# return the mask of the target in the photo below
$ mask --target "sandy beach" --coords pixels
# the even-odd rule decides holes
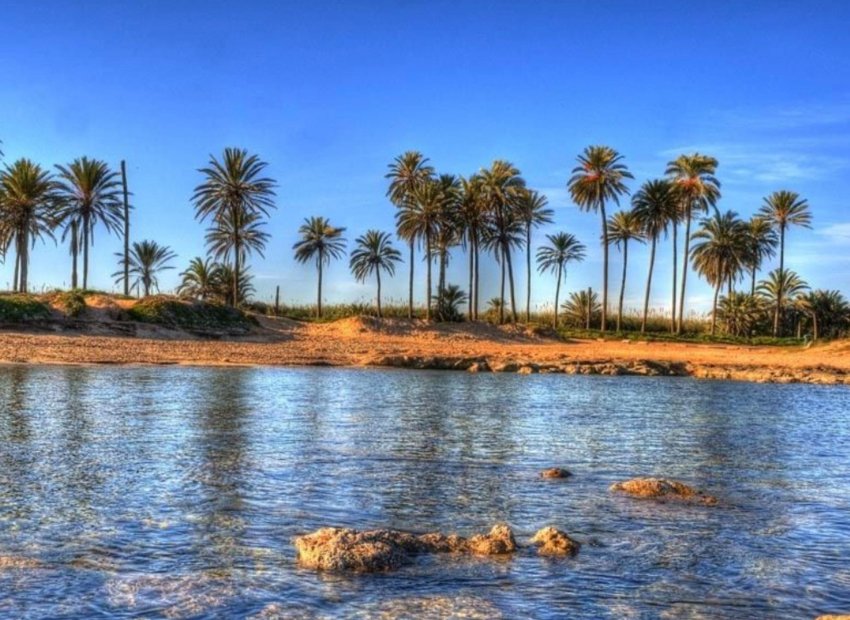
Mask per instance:
[[[395,367],[534,373],[669,375],[764,382],[838,384],[850,383],[850,343],[843,341],[808,347],[780,347],[709,344],[583,340],[561,341],[517,327],[498,327],[485,324],[440,324],[360,317],[325,323],[311,323],[261,317],[260,326],[247,335],[212,339],[174,330],[134,325],[134,336],[111,336],[109,329],[97,324],[60,332],[6,330],[0,333],[0,362],[36,364],[146,364]]]

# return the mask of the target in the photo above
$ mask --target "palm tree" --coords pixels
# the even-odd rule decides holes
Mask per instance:
[[[608,266],[609,262],[606,202],[613,200],[618,206],[620,197],[628,193],[624,180],[634,178],[622,162],[623,156],[608,146],[589,146],[577,157],[578,165],[573,170],[567,185],[573,200],[582,211],[598,211],[601,217],[604,260],[603,273],[603,291],[601,321],[601,332],[606,331],[607,325],[608,297]]]
[[[431,179],[434,173],[433,167],[428,164],[429,160],[417,151],[408,151],[396,157],[389,167],[390,171],[384,176],[391,181],[387,193],[391,201],[397,208],[402,210],[412,208],[413,198],[413,192],[420,186]],[[399,230],[398,234],[400,238],[408,242],[410,250],[409,304],[408,317],[413,319],[413,311],[414,272],[416,235],[411,236]]]
[[[786,229],[793,225],[811,228],[812,217],[807,200],[800,197],[798,193],[785,190],[775,192],[765,199],[759,213],[779,232],[779,238],[780,272],[784,272],[784,250]],[[783,299],[783,291],[779,289],[776,301],[776,307],[774,317],[774,336],[778,336],[781,310]]]
[[[519,218],[525,225],[525,236],[527,277],[526,314],[526,322],[530,322],[531,281],[532,277],[531,241],[532,229],[547,224],[553,223],[554,211],[548,207],[548,200],[545,196],[532,189],[521,193],[517,207]]]
[[[268,217],[269,210],[275,208],[275,181],[263,175],[267,165],[255,155],[249,155],[245,149],[225,148],[221,162],[211,155],[208,166],[200,169],[205,181],[196,187],[192,198],[196,219],[203,221],[210,217],[213,223],[213,228],[227,230],[234,235],[231,241],[231,252],[234,259],[232,284],[234,288],[232,297],[235,301],[241,298],[239,290],[243,261],[252,248],[243,249],[237,232],[247,223],[258,224],[261,217]]]
[[[74,267],[72,275],[72,287],[77,289],[76,259],[80,240],[82,246],[83,262],[82,287],[86,290],[88,283],[89,247],[93,244],[94,230],[98,223],[102,223],[109,233],[122,231],[123,222],[123,203],[121,199],[121,182],[119,174],[111,170],[106,162],[86,157],[76,159],[67,166],[57,165],[58,177],[58,189],[62,202],[61,216],[70,232]]]
[[[568,318],[574,325],[587,327],[602,312],[602,305],[600,304],[597,292],[581,290],[583,291],[571,292],[567,301],[561,306]]]
[[[499,323],[504,324],[506,278],[510,265],[506,257],[505,249],[507,246],[509,256],[511,249],[518,249],[522,247],[524,232],[523,224],[513,210],[506,213],[499,226],[491,217],[482,233],[482,243],[485,249],[493,253],[497,263],[500,267],[500,297],[501,303],[498,308],[500,314]]]
[[[546,235],[549,243],[538,249],[536,258],[539,272],[551,271],[557,274],[554,311],[554,328],[558,328],[558,321],[559,295],[561,282],[566,280],[566,268],[568,263],[584,261],[586,248],[574,235],[565,232],[561,232],[553,235]]]
[[[628,258],[628,244],[631,239],[640,243],[645,243],[642,222],[633,211],[619,211],[608,220],[607,231],[608,243],[623,249],[623,270],[618,305],[618,313],[616,327],[617,332],[621,332],[624,296],[626,282]]]
[[[351,272],[359,282],[365,282],[366,278],[373,273],[376,275],[377,287],[377,293],[376,297],[378,318],[382,317],[381,304],[381,271],[387,272],[389,276],[394,276],[396,263],[401,261],[401,253],[393,247],[389,234],[375,230],[370,230],[355,240],[356,248],[351,252],[350,265]]]
[[[403,239],[424,239],[427,265],[426,280],[426,319],[430,320],[431,316],[432,278],[431,259],[433,255],[433,241],[439,229],[440,223],[444,213],[445,203],[447,196],[437,181],[432,180],[421,184],[414,189],[409,200],[405,206],[396,213],[398,235]]]
[[[26,293],[28,289],[29,250],[36,240],[48,236],[53,237],[52,231],[58,223],[57,210],[58,200],[55,180],[49,172],[28,159],[19,159],[0,172],[0,245],[5,255],[11,245],[14,245],[16,257],[13,285],[13,291]]]
[[[717,315],[723,324],[726,332],[735,336],[751,336],[756,327],[765,318],[765,302],[760,296],[734,291],[728,295],[720,298],[717,309]]]
[[[133,242],[129,257],[129,272],[133,280],[131,287],[142,297],[148,297],[153,289],[159,289],[158,272],[174,268],[167,264],[177,256],[168,246],[161,246],[153,241],[146,240],[139,242]],[[122,282],[124,275],[123,263],[124,257],[123,253],[116,253],[121,269],[111,275],[117,283]]]
[[[839,337],[850,325],[850,305],[842,294],[835,290],[823,290],[819,289],[798,295],[795,299],[794,305],[812,320],[812,337],[815,341],[822,335],[828,338]]]
[[[341,236],[345,229],[332,226],[327,218],[321,217],[312,217],[305,219],[305,223],[298,229],[302,239],[294,244],[295,256],[296,260],[303,264],[315,258],[318,274],[317,317],[322,318],[322,285],[323,267],[329,264],[332,259],[338,259],[344,254],[345,246],[345,239]]]
[[[181,282],[176,291],[177,295],[199,299],[205,301],[213,296],[220,290],[219,275],[220,265],[207,258],[196,257],[191,260],[188,268],[180,274]]]
[[[256,252],[260,257],[264,257],[264,251],[270,235],[261,229],[266,224],[259,213],[237,211],[231,218],[214,222],[214,226],[208,229],[205,238],[207,246],[214,257],[224,263],[234,264],[234,272],[236,265],[245,265],[249,252]],[[238,272],[241,279],[242,273],[247,273],[248,269],[242,268]],[[229,297],[233,298],[232,293]]]
[[[480,173],[482,197],[486,204],[495,233],[494,237],[501,248],[501,258],[504,262],[503,266],[509,279],[512,315],[512,320],[516,324],[517,316],[511,256],[511,249],[514,242],[516,229],[521,226],[518,211],[518,204],[526,190],[524,180],[520,175],[520,171],[508,161],[495,160],[489,169],[482,169]],[[504,303],[500,311],[504,311]]]
[[[693,235],[693,240],[697,242],[693,247],[692,254],[695,268],[715,289],[711,325],[711,335],[715,334],[719,293],[723,283],[732,283],[747,265],[749,242],[747,224],[738,218],[736,212],[728,211],[723,214],[717,213],[701,222],[700,228]]]
[[[754,216],[747,222],[748,232],[749,249],[747,262],[751,272],[751,295],[755,295],[756,281],[757,272],[765,259],[773,257],[778,243],[778,235],[768,220],[760,216]]]
[[[228,264],[216,264],[214,274],[215,297],[223,301],[226,305],[235,307],[240,306],[247,302],[255,290],[252,283],[252,277],[249,272],[244,270],[240,271],[237,284],[234,286],[234,280],[236,277],[233,267]],[[233,295],[234,288],[238,291],[240,298],[234,298]]]
[[[632,197],[632,210],[640,224],[644,238],[650,239],[650,258],[641,326],[641,333],[645,333],[647,322],[650,294],[655,260],[657,240],[662,233],[666,235],[669,226],[677,221],[678,213],[677,205],[670,182],[666,180],[653,180],[644,183],[638,192]],[[675,289],[672,295],[675,303]],[[673,313],[675,323],[675,305]],[[674,262],[674,279],[675,277],[675,260]]]
[[[809,288],[806,282],[799,277],[794,271],[782,269],[776,269],[768,273],[767,278],[759,283],[757,290],[774,308],[774,326],[773,335],[778,337],[779,331],[778,317],[782,316],[782,311],[788,300],[805,291]]]
[[[488,214],[481,190],[481,178],[477,175],[473,175],[468,178],[460,178],[461,187],[458,214],[460,230],[467,248],[469,260],[469,317],[474,320],[478,320],[479,302],[479,248],[484,232],[488,226]]]
[[[461,236],[461,227],[459,209],[461,194],[461,185],[459,179],[453,175],[442,174],[437,178],[437,183],[443,195],[443,199],[439,216],[437,233],[435,237],[434,251],[439,264],[438,293],[438,298],[446,284],[446,271],[450,256],[450,250],[460,242]]]
[[[709,206],[714,207],[720,196],[720,182],[714,177],[718,163],[714,157],[696,153],[689,155],[682,155],[668,163],[666,173],[671,180],[681,208],[681,216],[686,223],[680,296],[678,308],[678,320],[675,333],[681,333],[683,324],[686,283],[690,252],[689,246],[691,238],[690,231],[691,222],[694,212],[707,213]]]
[[[436,314],[437,320],[442,322],[455,321],[461,321],[463,317],[458,308],[467,301],[467,294],[456,285],[449,284],[435,297],[436,307]]]

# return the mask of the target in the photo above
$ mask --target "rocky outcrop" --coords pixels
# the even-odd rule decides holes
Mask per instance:
[[[477,535],[468,539],[457,535],[446,535],[438,532],[416,535],[406,532],[385,529],[365,531],[343,528],[323,528],[312,533],[294,538],[299,565],[318,570],[368,572],[378,572],[394,570],[409,562],[415,555],[429,553],[462,553],[480,555],[500,555],[513,553],[517,547],[511,527],[497,523],[488,534]]]
[[[561,479],[569,477],[573,474],[567,470],[562,468],[554,467],[540,471],[540,477],[548,479]]]
[[[553,527],[549,526],[539,530],[531,540],[533,544],[537,545],[539,555],[571,556],[577,554],[580,548],[580,543],[570,537],[565,533]]]
[[[660,478],[637,478],[612,484],[609,491],[623,493],[637,498],[661,500],[673,500],[712,505],[718,503],[716,498],[703,492],[678,481]]]

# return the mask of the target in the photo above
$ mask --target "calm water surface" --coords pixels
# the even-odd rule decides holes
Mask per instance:
[[[69,618],[128,617],[270,618],[451,616],[526,618],[809,618],[828,611],[850,611],[850,389],[648,378],[491,375],[403,371],[306,369],[89,368],[12,366],[0,368],[0,557],[38,559],[39,567],[0,569],[0,617]],[[524,552],[509,560],[431,557],[393,574],[364,576],[318,574],[297,568],[290,537],[326,525],[479,532],[497,521],[509,521],[522,541],[544,525],[554,525],[586,543],[577,558],[552,560]],[[606,486],[617,480],[649,473],[681,478],[720,496],[722,505],[712,508],[648,503],[610,495]],[[537,470],[552,465],[569,467],[576,475],[565,481],[541,481]]]

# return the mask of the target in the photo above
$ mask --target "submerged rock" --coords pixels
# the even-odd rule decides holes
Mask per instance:
[[[575,555],[580,549],[580,543],[570,537],[565,533],[550,526],[539,530],[531,540],[532,543],[538,546],[538,553],[542,555]]]
[[[615,492],[621,492],[637,498],[643,498],[665,500],[671,499],[711,505],[718,503],[716,498],[703,492],[678,481],[659,478],[637,478],[613,484],[609,490]]]
[[[39,560],[32,558],[17,556],[0,555],[0,570],[13,569],[23,569],[38,568],[42,566],[42,564]]]
[[[572,475],[568,470],[556,467],[552,467],[544,470],[540,472],[540,477],[550,479],[561,479],[569,477]]]
[[[409,562],[414,555],[428,553],[460,553],[482,555],[496,555],[512,553],[517,547],[511,528],[503,523],[493,527],[489,533],[474,536],[468,539],[454,534],[448,535],[436,532],[419,535],[389,529],[362,531],[344,528],[323,528],[312,533],[297,537],[293,541],[296,549],[299,565],[318,570],[368,572],[380,572],[394,570]]]

